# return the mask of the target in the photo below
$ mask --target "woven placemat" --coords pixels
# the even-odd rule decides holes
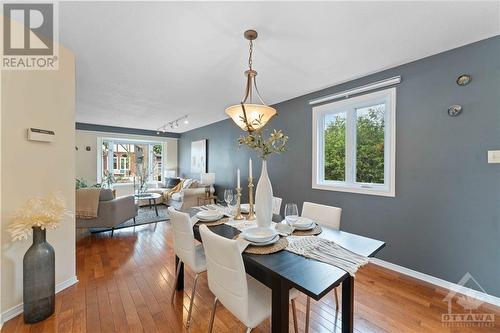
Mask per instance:
[[[309,230],[302,230],[304,231],[299,230],[295,230],[292,234],[294,236],[308,236],[317,235],[321,233],[322,232],[322,228],[317,224],[316,225],[313,229]]]
[[[275,253],[280,251],[284,249],[288,246],[288,242],[286,238],[284,237],[280,237],[280,238],[276,243],[266,246],[258,246],[248,245],[244,251],[245,253],[263,255]],[[240,236],[236,236],[235,239],[236,239]]]
[[[226,217],[219,220],[211,222],[206,222],[199,220],[198,220],[197,224],[200,225],[206,225],[208,227],[220,225],[224,224],[230,219]]]

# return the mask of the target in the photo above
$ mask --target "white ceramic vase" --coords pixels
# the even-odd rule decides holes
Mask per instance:
[[[267,168],[267,163],[263,159],[261,173],[256,189],[255,196],[255,206],[256,222],[259,227],[270,227],[271,225],[273,213],[272,207],[273,199],[273,193],[271,183],[268,175]]]

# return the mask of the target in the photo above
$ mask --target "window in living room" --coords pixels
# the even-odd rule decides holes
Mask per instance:
[[[318,189],[390,196],[395,196],[394,172],[395,168],[395,88],[392,88],[322,105],[313,108],[313,174],[312,187]]]
[[[149,182],[155,182],[162,181],[163,150],[163,146],[161,142],[137,141],[122,139],[100,138],[101,144],[97,146],[101,148],[98,153],[100,164],[98,167],[98,180],[107,171],[114,176],[116,183],[129,183],[138,182],[140,178],[144,178]]]

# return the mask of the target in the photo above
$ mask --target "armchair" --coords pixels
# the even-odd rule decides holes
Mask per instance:
[[[125,196],[114,198],[112,190],[108,189],[102,189],[100,193],[97,218],[91,219],[84,219],[76,218],[76,228],[111,228],[112,232],[111,235],[113,236],[115,227],[120,224],[131,219],[136,219],[138,208],[135,203],[134,196]]]

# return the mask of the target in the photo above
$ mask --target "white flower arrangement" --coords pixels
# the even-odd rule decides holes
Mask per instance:
[[[11,233],[12,241],[27,239],[31,232],[33,227],[40,227],[43,229],[54,229],[58,227],[60,222],[64,216],[71,216],[71,214],[66,208],[65,200],[60,193],[54,193],[44,198],[40,197],[35,197],[30,199],[12,215],[13,223],[6,229]]]

